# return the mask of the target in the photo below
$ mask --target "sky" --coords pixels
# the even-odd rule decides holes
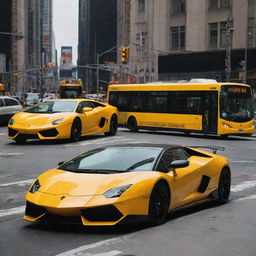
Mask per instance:
[[[78,34],[78,9],[79,5],[78,0],[53,0],[53,28],[55,36],[56,43],[56,47],[58,51],[58,64],[59,62],[61,46],[72,46],[73,54],[73,63],[76,64],[77,56]]]

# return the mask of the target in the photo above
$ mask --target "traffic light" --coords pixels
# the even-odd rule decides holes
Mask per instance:
[[[121,61],[122,59],[122,64],[127,64],[129,60],[129,47],[123,47],[121,48],[122,50],[122,58]]]

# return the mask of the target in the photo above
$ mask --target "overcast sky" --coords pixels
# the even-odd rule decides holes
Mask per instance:
[[[76,64],[77,56],[78,34],[78,0],[53,0],[53,27],[55,35],[56,43],[56,47],[58,50],[58,64],[59,62],[60,52],[61,46],[73,46],[73,63]]]

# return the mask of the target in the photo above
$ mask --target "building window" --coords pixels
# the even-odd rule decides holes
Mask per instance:
[[[145,12],[145,0],[138,0],[138,12],[141,13]]]
[[[232,4],[232,0],[210,0],[208,1],[209,7],[209,9],[227,8],[231,8]]]
[[[218,45],[218,23],[210,23],[209,26],[209,48],[212,49],[216,49]]]
[[[184,0],[171,0],[171,14],[174,15],[184,14],[186,11],[186,1]]]
[[[247,44],[248,48],[251,48],[256,47],[256,19],[254,18],[249,18],[248,21],[248,31]]]
[[[180,51],[185,49],[185,26],[178,26],[176,27],[171,27],[171,50],[174,51]]]
[[[225,48],[226,46],[226,36],[227,26],[227,22],[220,22],[220,48]]]
[[[227,23],[225,20],[224,22],[217,23],[219,22],[213,23],[209,23],[209,48],[212,49],[225,48],[226,46],[226,41],[227,27]]]

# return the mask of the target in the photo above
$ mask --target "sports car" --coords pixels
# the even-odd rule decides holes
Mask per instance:
[[[219,203],[227,203],[230,194],[231,174],[228,160],[224,157],[210,152],[187,146],[154,144],[128,144],[124,145],[116,145],[94,149],[86,152],[68,161],[60,163],[59,167],[45,172],[38,177],[29,189],[26,195],[26,206],[24,219],[32,222],[40,220],[71,221],[77,221],[86,226],[105,226],[142,221],[147,221],[153,225],[158,225],[163,223],[172,211],[211,200],[215,200]]]
[[[105,133],[105,135],[115,135],[117,130],[117,109],[109,104],[85,99],[66,99],[64,100],[52,100],[38,104],[23,111],[13,116],[8,125],[8,137],[15,140],[18,143],[25,143],[27,139],[65,139],[69,138],[75,141],[79,140],[81,136],[89,135],[99,133]]]

